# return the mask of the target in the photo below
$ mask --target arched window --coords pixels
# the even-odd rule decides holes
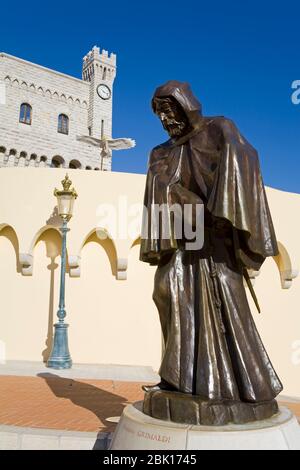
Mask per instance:
[[[6,148],[2,146],[0,146],[0,167],[3,166],[4,162],[5,152],[6,152]]]
[[[44,167],[46,166],[47,157],[45,156],[41,156],[39,166]]]
[[[22,123],[26,124],[31,125],[32,121],[32,106],[27,103],[22,103],[20,107],[20,109],[19,122]]]
[[[16,161],[16,153],[17,153],[15,149],[10,149],[7,163],[8,166],[14,166]]]
[[[69,117],[64,114],[60,114],[58,117],[58,132],[67,135],[69,132]]]
[[[20,152],[20,154],[17,164],[18,162],[18,166],[23,167],[25,167],[25,165],[27,157],[27,153],[25,151],[21,151],[23,152]]]
[[[71,160],[69,163],[69,168],[72,169],[80,169],[81,167],[81,163],[77,160]]]
[[[34,166],[32,167],[36,166],[37,156],[36,154],[31,154],[29,162],[29,166]]]
[[[92,169],[91,166],[86,166],[86,170],[91,170]]]
[[[51,165],[52,168],[62,168],[64,164],[64,160],[63,158],[59,156],[56,156],[52,158]]]

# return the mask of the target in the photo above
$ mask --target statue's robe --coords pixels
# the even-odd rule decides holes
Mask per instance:
[[[176,88],[158,91],[155,96],[173,96],[184,109],[192,125],[192,131],[185,137],[176,141],[171,140],[153,149],[150,155],[144,201],[144,216],[140,260],[157,266],[153,297],[159,312],[164,340],[164,351],[159,373],[162,379],[180,392],[195,394],[209,400],[238,400],[248,402],[271,401],[283,388],[270,361],[256,328],[247,300],[243,279],[244,268],[258,270],[267,256],[274,256],[278,254],[276,239],[259,166],[257,152],[238,131],[233,122],[223,117],[205,118],[199,115],[200,108],[192,94]],[[181,205],[203,203],[205,215],[204,246],[197,250],[185,250],[185,240],[178,239],[174,231],[168,239],[163,238],[158,227],[158,221],[151,210],[155,204],[166,204],[171,233],[173,228],[172,206],[176,203]]]

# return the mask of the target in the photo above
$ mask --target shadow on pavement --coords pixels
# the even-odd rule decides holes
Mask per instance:
[[[69,399],[73,403],[94,413],[101,423],[99,423],[99,427],[101,426],[100,432],[106,433],[112,431],[115,426],[105,420],[110,417],[121,416],[123,409],[128,403],[126,397],[120,396],[92,385],[68,378],[64,378],[51,373],[39,373],[37,376],[44,379],[51,390],[56,397]]]

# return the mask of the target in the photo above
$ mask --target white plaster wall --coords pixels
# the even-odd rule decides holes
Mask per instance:
[[[75,362],[84,363],[101,363],[139,365],[151,365],[155,370],[159,367],[161,348],[160,326],[156,309],[152,301],[153,279],[155,269],[138,260],[139,244],[132,241],[138,238],[138,230],[132,238],[122,239],[116,237],[103,243],[92,233],[97,224],[96,210],[100,203],[109,203],[116,207],[120,201],[126,199],[128,204],[142,202],[146,175],[103,172],[80,172],[69,169],[69,174],[79,195],[68,235],[68,256],[80,264],[80,277],[66,277],[67,319],[70,325],[69,332],[70,351]],[[41,360],[45,351],[49,325],[51,332],[52,317],[56,315],[58,296],[60,256],[60,236],[55,227],[55,218],[50,219],[55,203],[53,187],[59,187],[66,170],[56,169],[7,168],[0,170],[0,264],[0,339],[6,343],[7,359]],[[267,193],[278,239],[289,255],[282,265],[286,268],[284,286],[291,285],[290,289],[282,289],[282,281],[277,265],[272,258],[266,261],[254,285],[262,311],[261,316],[257,312],[249,295],[249,300],[253,315],[271,359],[285,387],[284,394],[300,397],[300,277],[291,279],[300,263],[299,242],[300,222],[297,216],[300,212],[300,195],[293,194],[267,188]],[[23,265],[16,266],[16,252],[28,255],[27,262],[33,257],[32,276],[26,276],[30,270],[22,258]],[[79,275],[79,268],[73,266],[73,275]],[[127,272],[127,280],[117,280],[118,275],[122,277]],[[51,279],[50,263],[54,267]],[[111,232],[111,226],[107,224],[107,231]]]

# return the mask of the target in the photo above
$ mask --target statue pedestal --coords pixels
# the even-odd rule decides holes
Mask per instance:
[[[279,413],[268,419],[240,425],[230,424],[223,426],[211,426],[179,424],[155,419],[146,415],[142,412],[143,402],[138,402],[125,408],[113,437],[110,450],[231,450],[236,450],[240,449],[251,450],[300,450],[300,427],[294,415],[286,408],[280,408]]]

